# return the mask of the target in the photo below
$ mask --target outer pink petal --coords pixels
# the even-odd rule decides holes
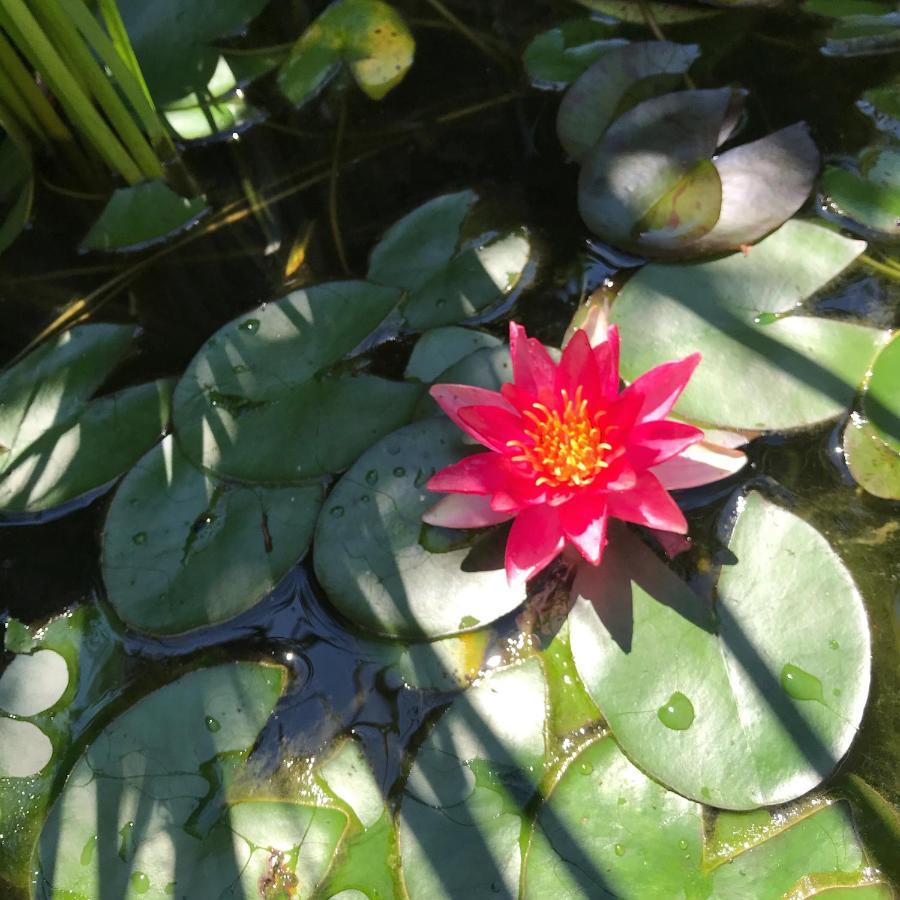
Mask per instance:
[[[622,396],[632,393],[643,394],[643,403],[637,421],[643,421],[665,418],[674,406],[701,360],[701,354],[695,353],[683,359],[659,365],[638,377],[624,392]]]
[[[578,497],[559,507],[560,520],[565,536],[578,550],[587,561],[595,565],[599,564],[606,541],[606,531],[608,519],[605,498],[596,494]]]
[[[527,337],[524,327],[514,322],[510,322],[510,351],[513,370],[514,381],[519,387],[537,397],[544,391],[553,389],[556,366],[543,345],[536,339]]]
[[[680,455],[653,467],[652,472],[656,475],[667,490],[685,489],[705,485],[728,477],[742,469],[747,462],[747,457],[743,452],[702,442],[690,447]]]
[[[629,490],[610,492],[606,494],[609,515],[624,520],[647,526],[651,528],[683,534],[687,533],[687,523],[680,509],[655,476],[649,472],[639,473],[635,486]]]
[[[594,356],[597,363],[600,379],[601,387],[605,398],[609,399],[615,396],[618,392],[620,378],[619,373],[619,355],[620,341],[617,326],[613,325],[608,329],[606,340],[594,346]]]
[[[575,398],[577,390],[581,388],[583,397],[587,400],[590,408],[600,405],[606,397],[601,381],[596,359],[586,334],[583,330],[577,330],[566,346],[556,373],[554,392],[558,397],[564,390],[571,401]]]
[[[538,572],[548,565],[562,551],[565,541],[558,512],[555,508],[545,505],[529,507],[516,516],[507,542],[505,563],[508,581],[512,587],[522,586]]]
[[[423,514],[422,519],[428,524],[450,528],[480,528],[500,523],[510,518],[510,513],[499,513],[491,509],[488,496],[452,494],[445,497]]]
[[[659,464],[676,456],[703,439],[705,433],[700,429],[682,422],[656,420],[641,423],[632,428],[628,437],[628,460],[638,469],[645,469]]]
[[[492,452],[486,452],[468,456],[459,462],[446,467],[431,477],[427,484],[427,488],[432,491],[484,495],[505,491],[515,476],[504,457]]]
[[[518,450],[510,446],[510,442],[529,442],[523,428],[521,416],[517,413],[493,406],[460,407],[458,414],[465,430],[488,447],[502,453],[518,453]]]
[[[514,408],[506,401],[500,393],[473,386],[453,384],[440,384],[432,387],[429,392],[452,421],[463,430],[469,431],[459,417],[459,409],[470,406],[493,406],[510,411]]]

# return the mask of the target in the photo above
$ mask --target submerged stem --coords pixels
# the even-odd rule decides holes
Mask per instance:
[[[865,254],[861,254],[858,258],[861,263],[887,277],[895,281],[900,281],[900,264],[895,263],[893,260],[881,261],[875,259]]]
[[[651,31],[658,41],[665,41],[667,40],[657,21],[647,0],[637,0],[644,22]],[[695,90],[697,86],[689,74],[685,72],[683,76],[686,85],[690,90]]]
[[[340,227],[338,204],[338,182],[340,171],[340,160],[347,115],[346,100],[342,99],[340,109],[330,174],[329,189],[329,216],[335,247],[341,267],[345,275],[350,275],[350,270]]]

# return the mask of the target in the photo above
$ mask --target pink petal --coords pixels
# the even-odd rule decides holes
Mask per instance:
[[[555,508],[546,505],[530,507],[518,514],[513,523],[506,547],[506,570],[509,583],[512,587],[524,586],[527,581],[551,562],[563,548],[565,541],[560,522],[559,514]]]
[[[489,497],[472,495],[452,494],[445,497],[423,514],[423,521],[432,525],[450,528],[480,528],[496,524],[508,520],[510,514],[496,512],[490,508]]]
[[[639,421],[644,421],[665,418],[674,406],[701,360],[701,354],[695,353],[681,360],[661,364],[638,377],[622,394],[636,393],[643,395],[643,403],[639,416]]]
[[[505,458],[493,452],[473,454],[437,472],[427,483],[427,487],[430,491],[488,495],[503,491],[515,476]]]
[[[556,366],[546,350],[538,340],[527,337],[524,327],[514,322],[510,322],[510,351],[515,383],[522,389],[535,396],[540,396],[542,389],[546,391],[553,388]]]
[[[651,533],[669,558],[673,559],[682,553],[691,549],[692,545],[690,538],[682,535],[653,529]]]
[[[467,430],[459,416],[459,409],[470,406],[493,406],[511,411],[513,409],[500,393],[473,386],[453,384],[440,384],[432,387],[429,392],[435,400],[454,423],[463,430]]]
[[[578,329],[566,346],[556,373],[554,389],[556,395],[560,396],[564,390],[569,400],[574,400],[580,387],[583,398],[587,400],[590,408],[594,408],[602,403],[606,396],[601,381],[596,359],[585,332]]]
[[[740,451],[717,446],[703,441],[688,448],[680,455],[653,467],[652,471],[667,490],[685,489],[705,485],[728,477],[742,469],[747,462],[747,456]]]
[[[597,363],[603,395],[608,399],[616,396],[618,392],[620,379],[619,372],[619,358],[620,344],[618,327],[614,325],[608,329],[606,340],[601,343],[594,345],[594,356]]]
[[[681,422],[661,420],[642,422],[632,428],[628,436],[628,445],[627,454],[630,461],[637,469],[649,468],[672,458],[703,439],[705,433],[700,429]]]
[[[655,476],[646,471],[639,474],[635,485],[631,490],[611,491],[606,494],[609,515],[627,521],[657,529],[683,534],[687,532],[687,524],[680,509]]]
[[[504,408],[493,406],[460,407],[458,414],[464,429],[470,434],[486,446],[499,452],[514,455],[520,451],[516,448],[519,443],[528,443],[529,441],[523,429],[521,416]]]
[[[606,541],[606,530],[608,518],[605,501],[601,494],[581,495],[558,508],[562,527],[566,537],[578,550],[587,561],[595,565],[599,564]]]

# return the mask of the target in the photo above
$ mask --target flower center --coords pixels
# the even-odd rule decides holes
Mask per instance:
[[[566,391],[561,391],[564,406],[561,414],[540,403],[534,403],[531,410],[523,410],[522,415],[531,421],[532,427],[524,432],[531,443],[515,440],[508,442],[508,446],[518,448],[520,452],[511,461],[529,464],[537,476],[536,484],[554,487],[588,485],[609,464],[603,457],[612,448],[610,444],[602,441],[603,431],[599,424],[603,410],[589,415],[587,401],[582,398],[582,388],[578,387],[574,400],[570,400]]]

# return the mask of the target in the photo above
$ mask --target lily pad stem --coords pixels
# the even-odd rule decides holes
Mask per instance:
[[[896,281],[900,281],[900,266],[891,261],[879,261],[865,254],[861,254],[858,258],[861,263],[890,279]]]
[[[334,243],[341,267],[345,275],[349,275],[350,271],[340,227],[338,203],[338,182],[340,171],[340,160],[347,115],[346,104],[346,98],[341,98],[340,107],[329,181],[329,216]]]
[[[658,41],[665,41],[667,40],[664,34],[654,16],[651,8],[647,0],[638,0],[638,4],[643,18],[647,26],[651,31]],[[684,73],[683,76],[686,86],[693,91],[697,88],[696,84],[688,73]]]

